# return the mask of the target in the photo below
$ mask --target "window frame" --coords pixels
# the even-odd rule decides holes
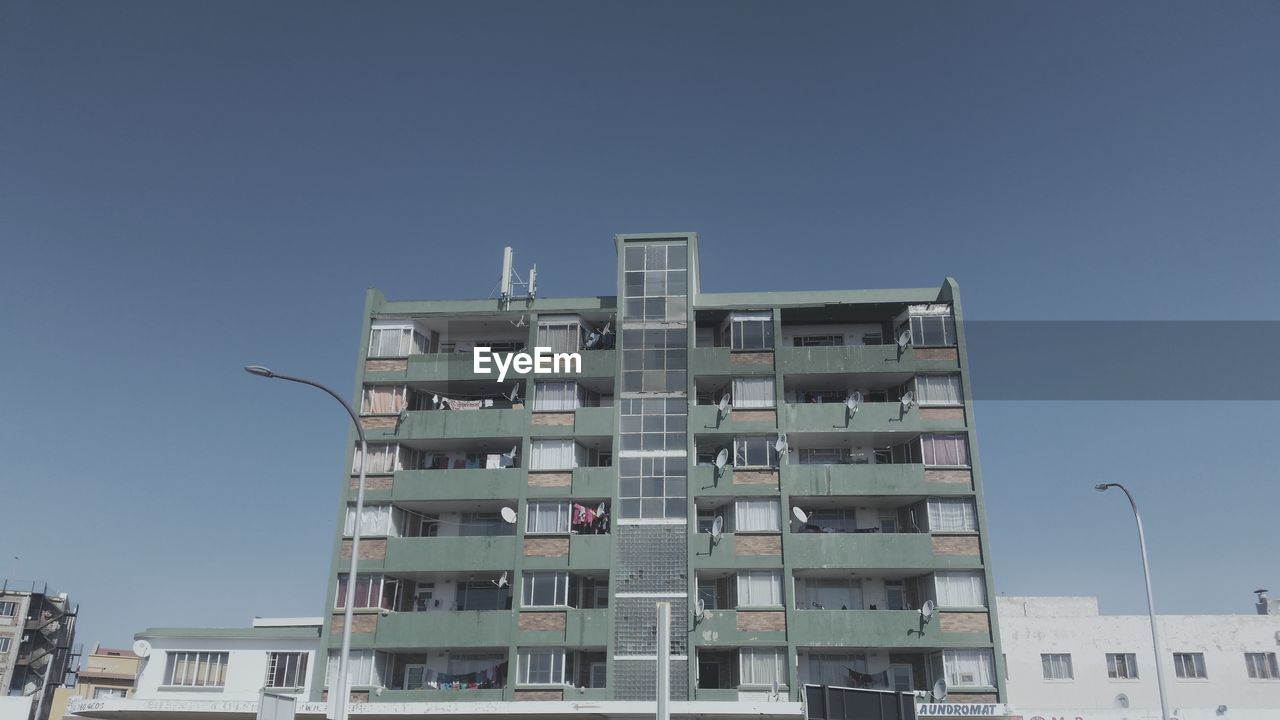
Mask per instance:
[[[735,571],[734,586],[734,608],[783,608],[785,597],[782,571],[774,569],[752,569]],[[753,596],[751,581],[755,580],[768,579],[768,597],[758,598]]]
[[[766,496],[758,497],[737,498],[734,502],[733,533],[780,533],[782,529],[781,510],[781,502],[779,497]],[[753,509],[758,513],[760,508],[753,508],[753,505],[765,504],[769,506],[767,510],[771,525],[767,527],[743,527],[743,511],[746,510],[750,514]]]
[[[774,469],[779,468],[779,455],[774,446],[777,437],[766,435],[735,435],[733,443],[734,448],[733,459],[733,465],[735,469],[755,470]],[[751,461],[752,448],[748,445],[758,442],[764,443],[767,455],[766,465],[754,464]],[[741,463],[738,459],[743,458]]]
[[[213,688],[221,689],[226,687],[227,666],[229,659],[229,651],[187,650],[165,650],[165,666],[162,687]],[[179,659],[184,663],[182,681],[178,682],[177,674]],[[194,661],[193,673],[188,676],[187,665]],[[210,674],[215,672],[218,676],[215,683],[211,681]],[[186,681],[188,677],[192,677],[190,681]]]
[[[569,575],[568,571],[544,570],[526,571],[522,575],[521,602],[521,608],[562,608],[569,607]],[[537,595],[549,582],[552,586],[551,592],[552,598],[552,603],[536,603]]]
[[[1176,679],[1187,680],[1208,680],[1207,669],[1203,652],[1172,652]],[[1194,674],[1186,674],[1189,669]]]
[[[756,352],[773,351],[775,343],[772,312],[735,312],[730,313],[726,322],[728,326],[730,339],[729,348],[731,352]],[[748,346],[744,334],[745,326],[749,323],[760,324],[759,345]]]
[[[569,500],[529,500],[526,504],[524,535],[567,535],[570,531],[572,504]],[[555,530],[541,529],[542,522],[533,523],[535,508],[539,511],[545,511],[552,506],[556,506]]]
[[[1108,680],[1139,680],[1140,676],[1137,666],[1135,653],[1117,652],[1107,652],[1105,656]]]
[[[776,378],[772,375],[735,377],[731,379],[730,390],[734,410],[776,409]],[[768,388],[766,398],[762,403],[752,400],[744,402],[744,392],[740,392],[740,383],[744,388],[749,384],[767,384]]]
[[[309,653],[305,651],[267,651],[266,675],[264,681],[264,687],[271,689],[287,689],[300,690],[306,687]],[[295,682],[291,684],[274,684],[281,674],[285,680],[292,678]],[[285,663],[283,670],[278,666],[282,659]]]
[[[771,687],[775,678],[779,687],[788,687],[788,673],[786,648],[771,647],[743,647],[739,648],[738,676],[739,686]],[[754,678],[754,670],[748,658],[753,658],[757,655],[763,655],[767,653],[772,656],[773,664],[773,678]],[[752,668],[752,678],[746,678],[748,668]]]
[[[1280,666],[1277,661],[1277,653],[1268,651],[1244,652],[1248,678],[1251,680],[1272,682],[1280,680]]]
[[[1074,681],[1074,675],[1073,662],[1071,653],[1040,653],[1043,680],[1052,681]]]
[[[964,407],[963,384],[959,373],[920,373],[913,378],[914,394],[917,404],[922,407]],[[956,400],[935,400],[926,396],[932,389],[929,385],[939,379],[946,379],[949,385],[954,382]]]
[[[564,686],[566,678],[566,653],[565,648],[555,647],[523,647],[517,649],[517,668],[516,681],[518,685],[547,686]],[[531,659],[536,655],[544,655],[549,656],[551,666],[547,669],[548,679],[544,682],[530,679],[532,666]],[[557,671],[560,676],[556,678]]]

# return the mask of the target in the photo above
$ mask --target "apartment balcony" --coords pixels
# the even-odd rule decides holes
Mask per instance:
[[[781,480],[784,491],[789,495],[806,496],[889,496],[893,495],[914,496],[967,495],[973,492],[972,473],[966,469],[931,469],[919,464],[784,464],[781,469]]]
[[[512,500],[519,497],[521,487],[526,481],[525,470],[518,468],[496,469],[422,470],[408,470],[395,473],[390,498],[391,502],[403,502],[445,500]]]
[[[900,350],[896,344],[883,345],[864,345],[797,347],[780,347],[776,353],[776,362],[783,375],[815,373],[824,374],[853,373],[936,372],[955,371],[960,367],[956,348],[917,348],[911,347]]]
[[[869,533],[788,533],[783,535],[783,544],[788,565],[797,568],[833,569],[957,569],[982,567],[978,534],[934,535],[927,533]]]
[[[926,624],[919,612],[911,610],[796,610],[789,613],[790,632],[797,644],[807,647],[910,648],[965,647],[990,646],[992,642],[987,612],[968,612],[960,613],[940,611]]]
[[[761,374],[770,375],[774,374],[774,354],[773,350],[731,352],[729,347],[689,347],[689,372],[696,376],[712,375],[743,376]]]
[[[529,424],[529,411],[523,408],[495,409],[491,407],[472,410],[441,410],[411,411],[404,414],[404,419],[395,426],[370,429],[367,433],[370,442],[395,440],[470,438],[508,437],[525,435]]]
[[[455,646],[460,647],[508,646],[512,633],[510,610],[482,610],[478,611],[451,611],[395,612],[378,619],[373,639],[374,644],[381,649]]]
[[[592,609],[525,608],[518,612],[519,644],[523,646],[585,647],[606,647],[610,638],[608,608]]]
[[[614,432],[618,410],[614,407],[582,407],[572,411],[562,412],[537,412],[532,414],[529,422],[531,434],[541,437],[552,437],[576,435],[611,436]]]
[[[809,432],[820,433],[842,432],[855,433],[918,433],[924,431],[960,431],[965,429],[965,413],[962,407],[947,408],[913,407],[904,413],[901,402],[863,403],[855,414],[850,415],[844,403],[815,403],[799,404],[791,403],[784,405],[782,417],[788,432],[801,433]]]
[[[691,633],[693,644],[700,646],[730,646],[735,647],[745,644],[758,644],[763,643],[786,644],[788,634],[787,612],[780,608],[774,610],[753,610],[707,609],[702,620],[696,621]]]
[[[408,690],[385,689],[379,694],[370,694],[369,703],[406,703],[435,702],[499,702],[503,700],[506,692],[503,688],[485,689],[431,689],[424,688]]]
[[[508,570],[513,566],[520,540],[514,536],[467,536],[463,537],[394,537],[387,540],[386,554],[381,567],[376,567],[376,563],[361,559],[361,570],[373,572],[379,569],[388,572],[469,571],[498,571]]]
[[[371,359],[366,362],[364,380],[369,383],[402,381],[421,382],[496,381],[497,371],[493,361],[489,363],[491,373],[474,373],[474,355],[470,352],[450,352],[411,355],[406,359],[395,359],[385,360]],[[614,377],[617,363],[616,350],[583,350],[579,353],[582,359],[582,373],[559,373],[566,377]],[[510,382],[518,376],[510,370],[505,380]],[[537,375],[541,379],[553,378],[555,374]]]

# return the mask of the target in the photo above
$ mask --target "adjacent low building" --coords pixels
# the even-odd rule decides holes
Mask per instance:
[[[132,697],[140,660],[131,649],[101,647],[100,643],[85,657],[83,667],[76,672],[76,681],[74,685],[57,688],[54,694],[49,715],[54,720],[65,717],[67,703],[73,698],[99,699]]]
[[[1031,720],[1158,720],[1160,712],[1149,619],[1147,615],[1101,615],[1096,597],[1001,597],[996,600],[1001,622],[1003,651],[1006,658],[1008,698],[1013,716]],[[1280,674],[1276,659],[1280,646],[1280,615],[1270,613],[1270,603],[1263,601],[1257,614],[1163,615],[1158,618],[1170,712],[1180,720],[1275,720],[1280,717]]]
[[[53,592],[45,585],[27,582],[2,581],[0,585],[0,689],[10,696],[29,697],[30,720],[46,720],[50,715],[50,708],[55,690],[65,684],[67,674],[73,670],[73,647],[77,614],[77,608],[64,593]]]

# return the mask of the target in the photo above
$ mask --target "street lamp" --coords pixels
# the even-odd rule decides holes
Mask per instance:
[[[350,563],[349,567],[344,608],[344,622],[336,688],[330,688],[331,706],[335,708],[334,720],[347,720],[349,697],[348,680],[353,612],[361,535],[360,520],[362,516],[366,479],[367,444],[364,430],[354,409],[338,394],[324,385],[307,379],[278,374],[263,366],[251,365],[244,368],[249,374],[270,379],[278,379],[313,386],[327,393],[340,403],[353,421],[360,440],[359,480],[353,526]]]
[[[1113,487],[1118,488],[1125,494],[1131,506],[1136,522],[1146,589],[1149,615],[1156,663],[1156,673],[1162,720],[1166,720],[1170,717],[1168,709],[1157,621],[1154,608],[1154,603],[1147,556],[1147,552],[1142,522],[1134,497],[1126,487],[1119,483],[1101,483],[1094,486],[1096,491],[1103,492]]]

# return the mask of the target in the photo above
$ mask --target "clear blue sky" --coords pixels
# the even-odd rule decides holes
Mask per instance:
[[[46,579],[82,602],[82,640],[122,644],[147,625],[244,625],[252,615],[321,614],[347,421],[321,394],[249,378],[239,367],[255,361],[351,390],[364,288],[374,284],[394,299],[484,297],[496,282],[502,245],[514,244],[521,267],[536,260],[544,295],[613,294],[614,232],[700,231],[705,291],[931,286],[956,276],[971,319],[1278,319],[1275,290],[1280,258],[1280,4],[1239,1],[1223,3],[464,3],[303,4],[219,3],[5,4],[0,10],[0,355],[4,405],[0,417],[0,575],[20,556],[19,577]],[[977,413],[999,593],[1100,595],[1105,611],[1143,609],[1132,522],[1122,498],[1090,490],[1102,478],[1129,481],[1146,509],[1162,611],[1250,611],[1251,589],[1280,584],[1274,553],[1277,402],[978,402]],[[1219,382],[1236,388],[1256,378],[1227,374]],[[1000,349],[972,348],[975,367]],[[1219,352],[1249,354],[1247,340]]]

